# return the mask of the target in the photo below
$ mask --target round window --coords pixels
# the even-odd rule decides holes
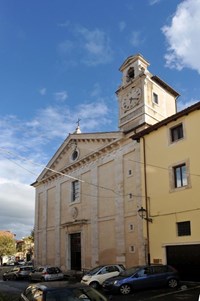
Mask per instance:
[[[79,154],[77,150],[74,150],[72,154],[72,160],[75,161],[78,157]]]

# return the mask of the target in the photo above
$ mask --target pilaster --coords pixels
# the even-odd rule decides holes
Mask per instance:
[[[44,193],[44,200],[43,209],[43,213],[42,220],[43,218],[42,235],[42,263],[44,266],[47,262],[46,263],[47,246],[47,207],[48,197],[47,190],[45,190]]]
[[[116,205],[116,211],[117,213],[115,219],[115,223],[116,243],[116,257],[117,255],[116,261],[119,263],[123,263],[125,266],[125,249],[124,228],[124,201],[123,197],[124,191],[123,186],[124,188],[124,182],[123,177],[124,179],[123,168],[123,157],[120,153],[115,159],[115,190],[117,193],[115,201]]]
[[[56,190],[55,207],[55,264],[56,266],[60,266],[60,250],[61,246],[60,239],[60,226],[61,222],[60,203],[61,203],[60,196],[60,183],[61,182],[57,181],[56,186]]]
[[[93,201],[91,208],[91,257],[92,255],[91,265],[94,266],[98,265],[99,259],[99,242],[98,221],[98,176],[98,171],[97,166],[94,166],[94,167],[91,171],[92,184],[94,184],[95,185],[91,185],[91,195],[93,195],[94,196]]]

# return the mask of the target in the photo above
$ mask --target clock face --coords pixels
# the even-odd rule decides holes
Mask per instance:
[[[141,97],[141,90],[138,86],[138,88],[132,88],[124,97],[122,101],[122,110],[123,108],[124,112],[126,112],[131,109],[132,109],[139,104]]]

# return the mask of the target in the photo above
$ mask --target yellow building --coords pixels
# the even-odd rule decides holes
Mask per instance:
[[[118,98],[119,116],[119,132],[81,133],[79,123],[75,132],[69,135],[57,151],[33,185],[36,189],[35,224],[35,264],[55,264],[64,269],[73,269],[77,270],[90,268],[100,264],[111,263],[121,263],[127,267],[148,262],[148,242],[143,235],[143,221],[138,214],[138,210],[143,205],[144,195],[142,184],[143,170],[140,163],[141,155],[140,143],[130,138],[135,134],[163,120],[176,113],[176,99],[179,94],[157,76],[151,74],[148,69],[149,63],[139,54],[138,54],[127,58],[120,68],[122,75],[122,81],[116,93]],[[160,254],[156,254],[156,258],[161,258]]]
[[[194,279],[199,277],[200,257],[200,234],[199,230],[200,212],[199,198],[200,192],[200,178],[199,147],[198,130],[200,127],[200,103],[197,103],[192,106],[144,130],[132,137],[140,143],[141,153],[140,159],[142,174],[141,178],[144,196],[143,208],[144,220],[144,235],[149,242],[149,255],[152,263],[167,263],[176,267],[181,274],[182,278],[187,278],[189,274]]]

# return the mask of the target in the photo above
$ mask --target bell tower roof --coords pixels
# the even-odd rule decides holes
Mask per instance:
[[[137,54],[135,55],[129,56],[120,67],[119,70],[122,72],[137,61],[138,61],[138,65],[142,65],[143,67],[143,68],[147,69],[147,68],[150,64],[141,54]]]

